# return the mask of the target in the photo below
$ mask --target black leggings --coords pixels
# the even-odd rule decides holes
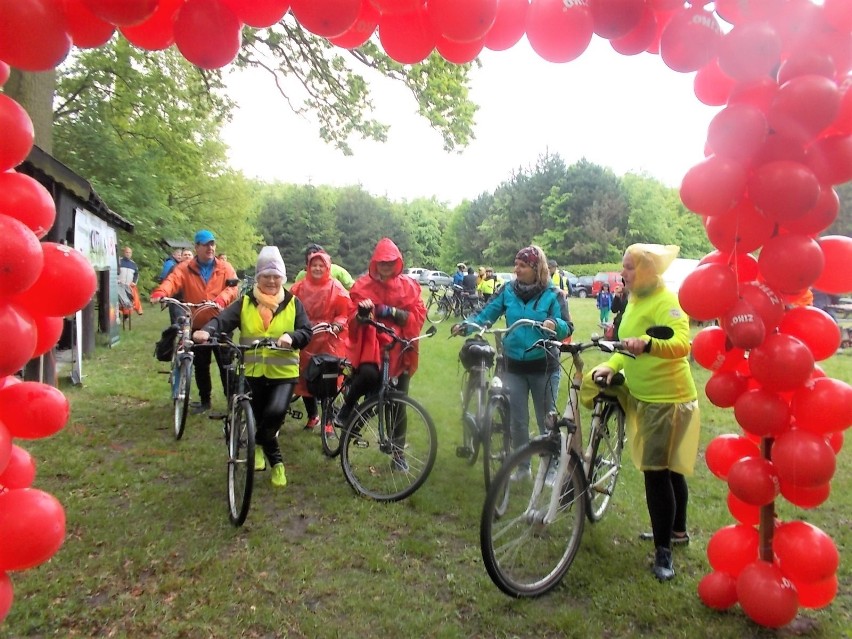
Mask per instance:
[[[651,522],[655,546],[671,547],[672,531],[680,533],[686,532],[686,525],[688,498],[688,488],[685,477],[681,474],[667,469],[656,471],[644,471],[646,499]]]
[[[199,394],[199,398],[202,403],[209,404],[211,400],[212,388],[212,383],[210,371],[211,361],[211,355],[215,356],[217,366],[219,370],[221,382],[225,397],[227,398],[228,383],[224,366],[224,359],[222,351],[217,347],[199,347],[194,350],[194,361],[195,379]]]
[[[283,462],[283,458],[278,442],[277,434],[289,405],[297,379],[293,378],[281,379],[271,379],[263,377],[246,377],[252,395],[251,402],[257,425],[256,442],[261,446],[271,466]]]
[[[362,364],[355,372],[352,378],[351,384],[342,410],[345,415],[349,415],[354,407],[361,398],[365,396],[377,393],[381,384],[381,372],[379,368],[376,364]],[[403,393],[407,393],[410,385],[410,375],[406,374],[402,374],[398,378],[395,388]]]

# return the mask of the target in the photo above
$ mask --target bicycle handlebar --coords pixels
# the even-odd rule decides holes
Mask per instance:
[[[589,342],[573,343],[565,343],[555,340],[542,339],[537,341],[529,350],[533,348],[543,348],[547,349],[552,348],[558,349],[562,353],[569,353],[573,355],[577,355],[589,349],[595,348],[605,353],[613,353],[617,352],[632,358],[636,356],[626,350],[625,344],[621,341],[605,340],[599,337],[593,336]]]
[[[380,332],[389,335],[392,339],[392,343],[384,348],[390,348],[397,342],[401,344],[404,350],[410,348],[418,341],[422,339],[431,337],[437,333],[436,327],[432,326],[423,334],[410,339],[400,337],[393,328],[388,326],[369,317],[358,320],[364,323],[374,326]]]
[[[289,352],[296,350],[290,347],[280,347],[273,338],[263,338],[255,341],[250,344],[240,344],[235,342],[225,333],[221,333],[217,335],[211,335],[207,341],[202,343],[195,343],[195,346],[210,347],[225,345],[243,352],[254,349],[265,348],[278,351]]]
[[[504,337],[516,329],[521,326],[530,326],[536,328],[541,331],[546,335],[552,337],[556,335],[555,330],[544,327],[542,322],[525,318],[521,318],[512,323],[510,326],[504,329],[497,329],[493,328],[489,325],[480,325],[468,320],[461,321],[461,325],[470,326],[474,328],[474,333],[480,335],[487,333],[503,336]]]
[[[198,303],[190,303],[170,297],[161,297],[156,300],[152,300],[160,303],[163,308],[169,305],[177,306],[187,311],[196,310],[206,308],[219,308],[215,302],[208,300]]]

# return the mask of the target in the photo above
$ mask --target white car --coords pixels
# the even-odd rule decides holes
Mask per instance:
[[[421,283],[421,275],[428,270],[427,269],[418,267],[408,268],[403,269],[402,274],[407,275],[419,283]]]

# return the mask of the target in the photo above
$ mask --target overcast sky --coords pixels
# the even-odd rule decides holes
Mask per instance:
[[[434,196],[451,205],[493,190],[519,168],[529,168],[545,152],[557,153],[569,164],[583,158],[612,169],[618,174],[643,171],[676,188],[687,170],[702,159],[708,123],[719,109],[701,104],[694,95],[691,74],[679,74],[667,68],[658,56],[646,53],[630,57],[617,54],[606,41],[595,36],[588,50],[576,60],[563,64],[548,63],[532,51],[525,38],[507,52],[482,51],[482,69],[473,69],[471,99],[480,106],[474,131],[477,138],[459,154],[443,152],[440,135],[416,114],[416,103],[403,87],[380,77],[371,82],[378,118],[392,126],[386,144],[353,140],[354,157],[346,157],[319,139],[315,122],[292,114],[268,74],[241,70],[227,79],[239,108],[224,134],[233,167],[261,180],[341,186],[359,184],[371,193],[397,200]]]

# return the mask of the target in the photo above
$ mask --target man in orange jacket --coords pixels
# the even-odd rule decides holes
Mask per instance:
[[[233,267],[226,261],[216,258],[216,242],[213,233],[208,230],[201,230],[196,233],[194,242],[195,257],[178,264],[158,287],[152,291],[150,298],[153,303],[164,297],[173,297],[176,292],[182,294],[182,299],[188,303],[199,303],[213,300],[221,311],[238,297],[237,277]],[[208,411],[211,406],[212,383],[210,374],[211,350],[214,354],[219,368],[223,388],[227,394],[226,379],[220,349],[200,348],[195,351],[194,367],[196,383],[199,394],[199,402],[193,404],[191,411],[194,415]],[[218,314],[217,309],[205,309],[194,315],[192,321],[192,330],[199,330],[214,316]]]

